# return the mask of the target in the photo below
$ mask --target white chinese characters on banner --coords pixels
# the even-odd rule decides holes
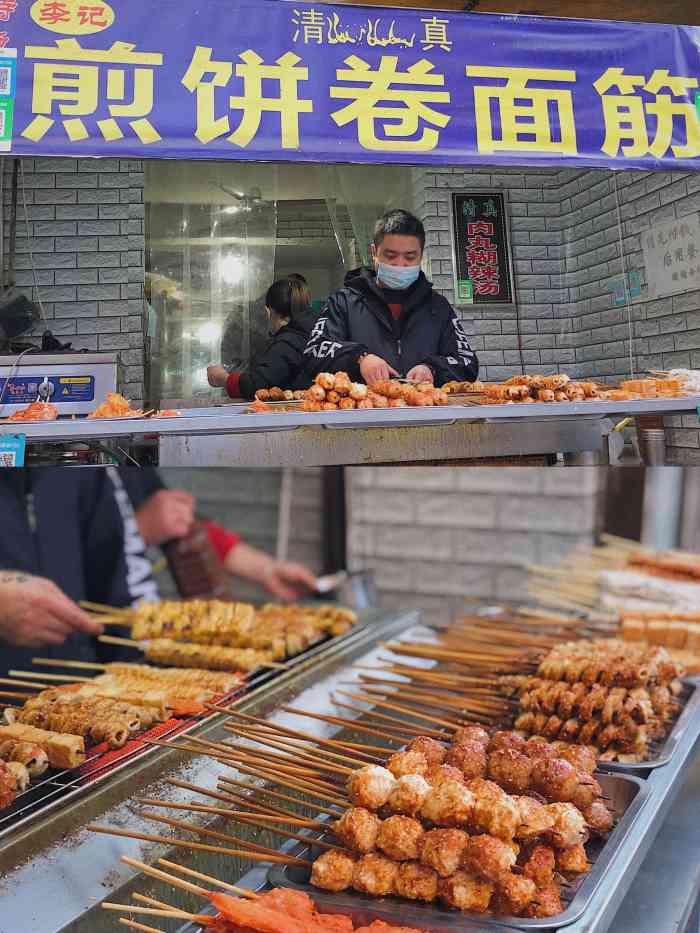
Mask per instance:
[[[658,224],[652,223],[651,229],[642,233],[642,242],[649,298],[655,298],[700,288],[700,214],[694,213],[676,220]]]

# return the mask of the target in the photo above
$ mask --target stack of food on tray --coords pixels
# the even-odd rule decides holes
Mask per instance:
[[[680,708],[678,698],[681,694],[683,669],[663,648],[629,645],[613,638],[567,642],[552,649],[540,662],[535,676],[502,676],[502,689],[516,697],[519,705],[514,727],[523,733],[561,742],[577,742],[594,747],[600,760],[640,762],[650,757],[653,743],[666,735]]]
[[[429,383],[412,383],[395,379],[388,379],[367,385],[352,382],[346,372],[319,374],[311,387],[303,392],[301,411],[313,412],[380,408],[427,407],[450,404],[447,393]],[[273,410],[259,392],[250,410],[256,412]],[[278,394],[286,395],[283,390],[262,390],[274,394],[269,400],[278,400]],[[295,398],[299,393],[292,393]]]
[[[625,401],[659,397],[684,397],[690,394],[679,379],[657,378],[625,380],[619,386],[611,387],[594,380],[576,380],[563,373],[551,375],[530,375],[514,376],[502,383],[486,383],[478,381],[473,383],[449,382],[442,388],[449,394],[466,394],[477,396],[483,404],[578,402],[589,400],[610,401]]]
[[[562,749],[536,737],[528,740],[516,732],[490,732],[474,724],[455,731],[449,748],[429,736],[420,736],[387,760],[386,767],[371,764],[354,771],[347,784],[351,806],[332,828],[344,848],[323,852],[312,865],[311,882],[317,887],[336,892],[350,889],[377,897],[395,895],[409,900],[434,901],[465,911],[527,917],[551,917],[563,911],[559,876],[573,877],[590,871],[585,845],[591,834],[605,836],[613,826],[613,817],[602,798],[601,787],[593,775],[597,759],[590,749],[575,744]]]

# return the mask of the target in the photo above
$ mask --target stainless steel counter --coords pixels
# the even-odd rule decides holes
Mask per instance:
[[[248,466],[313,465],[459,459],[540,454],[598,452],[605,458],[605,439],[615,419],[623,416],[680,414],[696,411],[700,398],[614,402],[575,402],[550,404],[461,406],[305,413],[300,411],[248,414],[244,404],[185,410],[181,416],[161,419],[73,420],[31,424],[0,423],[0,434],[23,432],[29,445],[84,442],[127,443],[143,437],[158,438],[161,466]]]

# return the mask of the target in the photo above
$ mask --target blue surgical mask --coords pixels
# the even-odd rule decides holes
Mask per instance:
[[[379,262],[377,272],[378,280],[385,286],[390,289],[403,290],[408,288],[417,280],[421,270],[420,265],[412,266],[394,266]]]

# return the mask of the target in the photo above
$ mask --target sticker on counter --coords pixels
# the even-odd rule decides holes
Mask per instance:
[[[55,404],[93,401],[95,397],[95,381],[94,376],[68,375],[43,377],[33,376],[17,376],[7,380],[0,378],[0,396],[10,405],[23,405],[30,404],[38,400]]]
[[[23,467],[25,461],[26,435],[5,435],[0,438],[0,468],[8,468]]]

